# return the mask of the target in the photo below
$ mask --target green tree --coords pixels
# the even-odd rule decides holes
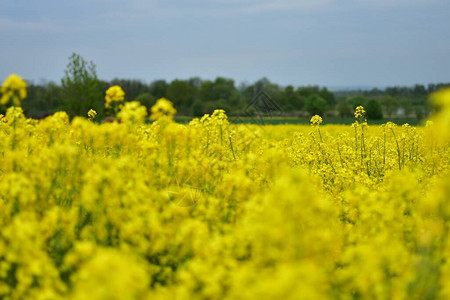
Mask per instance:
[[[253,94],[252,96],[256,95],[258,92],[263,91],[265,90],[266,86],[270,84],[271,83],[269,79],[265,77],[263,77],[254,83],[252,87],[253,87]]]
[[[428,95],[427,94],[427,92],[425,86],[423,85],[416,84],[413,89],[413,95],[417,97],[424,96]]]
[[[357,95],[352,97],[347,100],[350,105],[352,110],[354,111],[358,106],[366,106],[367,98],[362,95]]]
[[[382,109],[380,104],[377,100],[373,99],[372,99],[368,101],[365,108],[367,118],[370,120],[382,119],[383,115],[382,113]]]
[[[33,118],[42,118],[52,114],[59,110],[64,109],[64,107],[61,107],[62,91],[61,87],[56,84],[52,82],[46,82],[39,85],[30,84],[27,89],[27,101],[22,101],[22,107],[26,115]]]
[[[289,86],[286,86],[279,100],[280,103],[283,107],[285,111],[294,110],[300,110],[302,109],[304,105],[304,101],[302,96],[296,91],[292,85],[287,85]]]
[[[242,98],[233,81],[235,80],[222,77],[217,77],[214,82],[212,87],[213,99],[209,100],[216,100],[226,104],[222,107],[228,111],[234,106],[238,106],[242,100]]]
[[[194,102],[195,106],[195,112],[198,112],[194,115],[198,115],[200,110],[198,106],[202,105],[202,114],[204,113],[207,107],[215,107],[218,105],[222,106],[221,109],[225,109],[228,112],[236,108],[241,104],[243,96],[235,86],[234,84],[234,80],[221,77],[217,77],[214,81],[206,80],[201,83],[198,89],[198,98],[200,102],[196,101]],[[205,105],[209,102],[214,103],[212,104]]]
[[[156,102],[156,100],[154,96],[147,92],[146,92],[139,95],[135,98],[135,100],[140,102],[140,103],[148,108],[151,108]]]
[[[297,88],[297,91],[302,97],[307,98],[315,94],[320,95],[320,90],[318,86],[305,86]]]
[[[100,88],[100,81],[97,79],[96,68],[92,61],[88,63],[80,55],[73,53],[68,60],[70,60],[65,71],[65,77],[63,77],[61,81],[63,90],[62,89],[63,94],[64,108],[71,118],[75,116],[85,116],[90,109],[96,110],[98,114],[103,115],[103,105],[102,92]]]
[[[412,114],[413,112],[413,107],[412,102],[410,98],[404,98],[399,101],[399,106],[403,109],[406,116],[408,116]]]
[[[381,103],[384,109],[386,114],[390,117],[394,114],[397,109],[399,105],[399,103],[397,99],[391,96],[387,95],[381,99]]]
[[[229,103],[226,100],[222,99],[217,100],[219,101],[215,101],[211,103],[210,110],[211,114],[215,109],[222,109],[226,111],[226,113],[229,113],[231,111],[231,107]]]
[[[167,97],[167,91],[168,85],[166,81],[162,79],[158,80],[156,80],[151,83],[150,86],[150,93],[157,99],[164,97]]]
[[[339,101],[337,105],[337,110],[339,114],[340,117],[348,117],[352,116],[352,108],[348,101],[344,100],[340,101]]]
[[[232,99],[234,93],[238,91],[237,90],[234,85],[234,81],[233,79],[229,79],[222,77],[217,77],[214,82],[212,87],[213,99],[209,99],[212,100],[218,100],[222,99],[228,101]]]
[[[214,100],[213,83],[209,80],[203,81],[199,88],[199,99],[202,101],[200,102],[205,102]]]
[[[142,81],[134,79],[120,79],[116,78],[114,79],[113,79],[108,87],[112,85],[118,85],[123,89],[125,93],[125,97],[127,101],[135,100],[139,95],[150,92],[150,87],[145,84]]]
[[[328,105],[327,106],[327,101],[321,97],[317,95],[310,95],[306,100],[305,104],[304,109],[312,115],[318,115],[323,116],[327,109]]]
[[[424,111],[422,107],[418,106],[416,107],[415,108],[415,113],[416,117],[418,120],[422,120],[424,117]]]
[[[197,90],[194,86],[190,85],[188,81],[176,79],[172,81],[167,90],[167,98],[174,103],[175,107],[179,110],[183,108],[190,108],[193,102],[196,95]]]
[[[200,117],[203,116],[204,112],[204,106],[201,100],[198,99],[194,101],[191,107],[191,111],[192,115],[196,117]]]
[[[319,95],[326,100],[328,104],[330,107],[335,105],[336,102],[334,94],[331,92],[325,87],[324,87],[320,89]]]
[[[197,77],[192,77],[187,80],[187,81],[189,84],[190,85],[196,89],[198,89],[202,82],[201,78]]]

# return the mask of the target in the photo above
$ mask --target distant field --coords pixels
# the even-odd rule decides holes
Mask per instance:
[[[231,123],[240,124],[244,123],[251,124],[265,124],[270,125],[293,124],[310,124],[310,118],[288,117],[280,117],[264,118],[236,117],[230,117],[229,120]],[[394,123],[400,125],[407,123],[411,125],[421,125],[422,121],[415,118],[386,118],[378,120],[368,120],[368,124],[384,124],[389,121]],[[323,125],[330,124],[338,124],[347,125],[351,124],[356,120],[353,118],[323,117]],[[186,124],[195,117],[181,116],[174,118],[176,122]]]

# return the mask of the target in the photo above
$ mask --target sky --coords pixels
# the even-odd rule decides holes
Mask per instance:
[[[234,79],[237,84],[241,82],[251,83],[263,77],[281,85],[316,85],[332,87],[353,86],[378,86],[407,85],[450,82],[450,0],[208,0],[126,0],[79,0],[75,1],[55,0],[26,1],[22,0],[0,0],[0,81],[13,72],[35,83],[47,81],[60,82],[72,53],[80,54],[85,60],[94,62],[99,79],[108,80],[115,78],[137,79],[148,82],[158,79],[185,79],[196,76],[206,80],[221,76]]]

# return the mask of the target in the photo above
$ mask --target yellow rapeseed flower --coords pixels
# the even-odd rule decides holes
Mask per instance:
[[[139,124],[144,122],[147,115],[147,110],[145,106],[141,105],[139,101],[133,101],[129,102],[126,102],[124,106],[123,106],[118,114],[119,119],[124,123]]]
[[[360,106],[356,107],[356,109],[354,113],[355,118],[358,119],[362,119],[364,116],[366,112],[367,111],[365,111],[363,106]]]
[[[319,115],[316,115],[312,116],[310,121],[312,126],[318,126],[322,123],[322,119]]]
[[[158,99],[156,103],[151,108],[151,117],[150,115],[151,120],[158,120],[162,118],[165,118],[172,119],[173,117],[177,112],[173,105],[171,101],[163,97],[163,98]]]
[[[437,130],[441,140],[444,142],[450,141],[450,88],[445,88],[447,89],[442,89],[435,92],[430,96],[431,103],[435,109],[435,114],[434,112],[433,120],[436,125],[435,127]]]
[[[111,107],[113,102],[121,102],[125,100],[125,93],[121,87],[117,85],[114,85],[107,89],[105,97],[105,106],[106,108],[110,108]]]
[[[91,120],[95,118],[97,114],[98,113],[94,110],[92,109],[91,108],[87,114],[89,119]]]
[[[2,85],[1,90],[2,96],[0,102],[3,105],[5,105],[12,99],[14,105],[20,106],[20,101],[26,98],[27,94],[27,89],[26,91],[27,84],[18,74],[12,74],[6,78]]]

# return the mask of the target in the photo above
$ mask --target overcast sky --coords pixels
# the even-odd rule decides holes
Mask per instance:
[[[38,83],[43,79],[59,82],[72,52],[76,52],[96,65],[99,78],[107,80],[115,78],[141,79],[147,82],[157,79],[185,79],[195,76],[207,79],[223,76],[235,79],[237,83],[244,81],[251,83],[264,76],[279,84],[335,86],[351,86],[366,85],[373,86],[425,84],[450,81],[450,0],[197,0],[190,1],[172,0],[79,0],[75,1],[53,0],[28,1],[20,0],[0,0],[0,81],[12,72]]]

